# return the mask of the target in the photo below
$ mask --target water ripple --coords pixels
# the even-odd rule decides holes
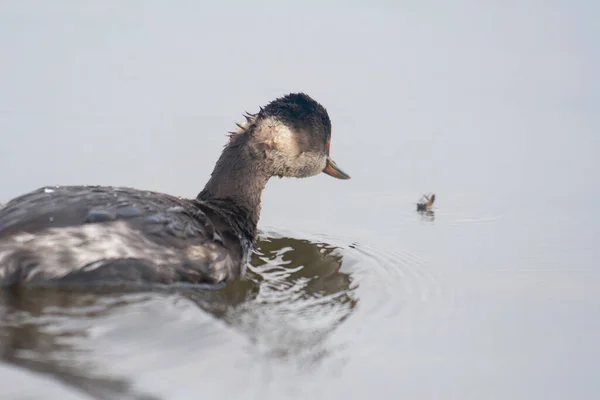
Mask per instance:
[[[343,238],[327,237],[328,242],[334,244],[343,256],[344,262],[344,270],[350,272],[359,289],[357,294],[360,298],[361,324],[382,323],[394,318],[399,318],[414,324],[425,323],[424,315],[448,316],[452,311],[456,300],[457,293],[441,269],[430,265],[427,259],[420,254],[398,247],[393,250],[386,250],[375,245],[358,242],[342,245]]]
[[[4,362],[35,372],[53,376],[58,381],[97,397],[146,398],[146,394],[136,392],[132,385],[140,374],[156,371],[179,370],[193,364],[194,373],[208,376],[231,370],[231,365],[221,360],[230,360],[253,383],[247,393],[272,391],[271,382],[286,382],[298,373],[328,375],[344,369],[344,358],[354,356],[357,350],[352,344],[361,329],[373,330],[379,338],[395,334],[395,321],[402,321],[402,330],[422,324],[424,315],[441,313],[452,304],[453,292],[423,256],[398,246],[391,251],[348,238],[269,231],[262,233],[246,276],[221,289],[214,290],[180,287],[169,290],[134,293],[46,291],[23,291],[13,294],[5,293],[2,304],[0,356]],[[119,360],[117,373],[113,366],[114,360]],[[229,392],[229,387],[215,386]]]

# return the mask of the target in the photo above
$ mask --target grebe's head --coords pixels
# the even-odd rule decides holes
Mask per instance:
[[[293,93],[277,99],[268,104],[256,114],[247,114],[245,123],[238,124],[239,128],[236,132],[232,132],[230,145],[243,144],[248,145],[252,155],[260,159],[264,167],[272,176],[287,177],[306,177],[313,176],[322,172],[339,179],[347,179],[351,177],[345,173],[333,162],[329,156],[331,133],[331,122],[325,108],[306,94],[300,93]]]

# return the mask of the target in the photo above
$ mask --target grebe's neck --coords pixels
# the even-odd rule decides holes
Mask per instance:
[[[237,138],[225,148],[216,164],[209,180],[197,198],[202,201],[219,200],[230,201],[247,212],[247,216],[255,228],[259,220],[261,208],[261,195],[271,175],[265,170],[264,166],[251,152],[245,138]]]

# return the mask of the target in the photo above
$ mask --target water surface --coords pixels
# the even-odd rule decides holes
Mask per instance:
[[[333,122],[332,157],[353,179],[340,182],[324,175],[306,180],[274,179],[264,192],[260,239],[247,275],[227,288],[212,291],[192,287],[130,292],[119,291],[11,290],[0,293],[0,399],[193,399],[198,398],[297,399],[594,399],[599,397],[600,337],[599,203],[600,94],[597,6],[592,2],[505,2],[494,5],[471,1],[403,3],[310,2],[295,6],[270,1],[223,4],[144,2],[62,2],[6,1],[0,7],[0,46],[4,51],[0,68],[0,203],[37,187],[56,184],[100,184],[129,186],[191,197],[201,190],[235,121],[278,95],[303,89],[326,106]],[[426,192],[437,193],[433,213],[417,214],[414,203]]]

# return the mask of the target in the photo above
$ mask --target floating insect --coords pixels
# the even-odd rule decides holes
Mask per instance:
[[[432,194],[428,195],[423,195],[417,204],[417,211],[429,211],[433,205],[435,200],[435,194]]]

